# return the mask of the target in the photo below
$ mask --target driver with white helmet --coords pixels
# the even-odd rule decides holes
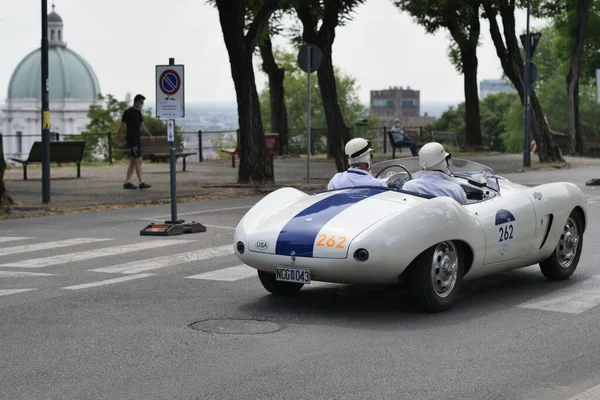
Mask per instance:
[[[423,171],[420,172],[418,179],[413,179],[407,182],[403,185],[402,190],[408,191],[421,194],[436,196],[447,196],[453,198],[461,204],[467,204],[467,200],[466,193],[463,189],[453,178],[449,169],[448,159],[451,159],[451,154],[447,153],[442,145],[437,142],[431,142],[422,146],[419,152],[419,163]]]
[[[372,150],[370,141],[363,138],[356,138],[349,141],[345,147],[345,153],[348,158],[349,166],[348,171],[340,172],[333,176],[328,185],[328,190],[332,190],[360,186],[375,186],[388,187],[384,182],[373,177],[371,173]]]

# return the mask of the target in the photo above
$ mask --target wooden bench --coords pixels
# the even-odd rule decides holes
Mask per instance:
[[[77,178],[80,178],[80,166],[84,153],[85,141],[50,141],[50,162],[59,163],[67,163],[72,162],[77,164]],[[42,157],[43,149],[41,141],[35,141],[31,148],[27,160],[11,158],[11,160],[23,164],[23,179],[27,181],[27,168],[28,164],[38,163],[42,163]]]
[[[391,131],[387,129],[387,134],[392,150],[392,159],[396,159],[395,154],[396,149],[398,149],[400,154],[402,151],[402,147],[410,148],[406,145],[396,145]],[[404,137],[415,142],[417,146],[417,148],[421,147],[424,143],[419,142],[421,141],[414,140],[414,135],[406,131],[404,131]]]
[[[155,140],[153,144],[151,141],[149,136],[141,136],[141,148],[142,156],[148,159],[152,162],[156,162],[169,160],[169,143],[166,136],[154,136]],[[184,152],[183,143],[175,143],[174,154],[177,162],[177,158],[182,157],[183,165],[183,171],[186,171],[186,157],[197,154],[197,152]]]
[[[267,149],[270,159],[271,166],[273,167],[273,156],[278,153],[279,145],[279,133],[270,133],[264,135]],[[235,156],[239,157],[241,149],[241,145],[238,136],[238,140],[235,149],[221,149],[220,151],[227,154],[231,155],[232,161],[232,168],[235,168]]]

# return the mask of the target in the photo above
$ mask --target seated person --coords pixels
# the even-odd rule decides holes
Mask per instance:
[[[361,186],[375,186],[388,187],[382,180],[374,178],[371,173],[372,149],[369,141],[362,138],[356,138],[349,141],[345,147],[345,153],[348,158],[350,166],[347,171],[340,172],[333,176],[328,185],[328,190],[331,190]]]
[[[414,157],[418,156],[417,147],[416,142],[413,141],[402,131],[400,121],[397,117],[394,122],[394,125],[390,128],[390,132],[392,136],[395,145],[399,146],[401,145],[410,147],[411,152]]]
[[[412,179],[404,184],[402,190],[408,191],[420,194],[451,197],[461,204],[467,204],[466,192],[454,179],[451,175],[448,160],[451,156],[440,143],[432,142],[424,145],[419,152],[419,163],[422,169],[417,179]]]

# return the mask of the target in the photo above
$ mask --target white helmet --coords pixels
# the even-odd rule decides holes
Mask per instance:
[[[419,154],[419,163],[422,169],[427,170],[441,170],[449,175],[449,172],[447,160],[451,158],[451,154],[446,152],[443,146],[437,142],[430,142],[421,147]]]
[[[371,159],[372,157],[370,153],[374,150],[371,147],[371,142],[363,138],[354,138],[347,142],[345,146],[345,153],[348,158],[348,161],[350,165],[361,163],[365,163],[371,166]]]

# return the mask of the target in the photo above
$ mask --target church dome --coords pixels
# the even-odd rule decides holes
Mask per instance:
[[[63,25],[62,18],[53,10],[48,17],[48,47],[49,97],[50,101],[59,101],[67,99],[91,101],[95,101],[100,91],[98,80],[92,68],[80,55],[68,48],[63,40]],[[8,88],[8,99],[41,99],[41,47],[29,53],[18,65],[11,76]]]

